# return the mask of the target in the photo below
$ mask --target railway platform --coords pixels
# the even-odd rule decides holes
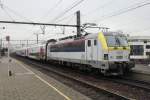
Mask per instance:
[[[0,59],[0,100],[91,100],[88,97],[72,89],[58,81],[53,78],[42,73],[37,70],[35,72],[29,68],[31,66],[26,65],[23,63],[15,59],[11,58],[12,60],[12,61],[8,63],[8,59],[5,57],[4,57]],[[8,71],[9,69],[12,73],[11,77],[10,75],[9,77]]]
[[[150,65],[142,64],[136,64],[134,68],[133,69],[132,68],[133,72],[139,73],[146,74],[150,75]]]

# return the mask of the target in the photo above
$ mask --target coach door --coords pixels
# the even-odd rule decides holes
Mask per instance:
[[[87,48],[86,52],[87,56],[87,60],[97,60],[97,40],[93,39],[88,39],[86,43],[88,43],[86,45],[87,47],[86,50]]]

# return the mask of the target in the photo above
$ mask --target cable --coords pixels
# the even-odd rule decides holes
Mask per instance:
[[[70,21],[71,23],[74,17],[73,15],[66,23],[67,25],[68,23],[69,25]]]
[[[62,17],[68,12],[73,9],[73,8],[77,6],[85,0],[79,0],[81,1],[78,0],[76,1],[68,8],[66,10],[60,14],[55,18],[50,22],[52,22],[56,21]],[[65,17],[63,20],[66,19]],[[61,16],[61,17],[60,18],[60,16]]]
[[[56,22],[60,22],[65,20],[69,18],[70,17],[74,16],[74,13],[69,15],[65,17],[64,17],[61,19],[54,21]]]
[[[109,18],[123,14],[124,13],[128,13],[126,12],[132,11],[139,8],[143,7],[150,4],[150,2],[143,2],[136,4],[129,7],[125,9],[122,9],[117,12],[109,14],[110,15],[102,16],[103,18],[101,21],[106,19]],[[97,22],[97,20],[94,21]],[[146,0],[148,1],[150,0]]]
[[[113,0],[112,0],[108,1],[108,2],[104,4],[99,6],[93,10],[90,11],[82,15],[82,17],[85,17],[89,15],[90,13],[90,15],[99,11],[100,8],[104,8],[106,6],[112,3],[113,2],[115,1]]]
[[[0,6],[1,8],[12,21],[14,21],[14,20],[11,16],[7,11],[6,9],[5,11],[4,5],[1,0],[0,1]]]
[[[44,19],[56,9],[59,5],[59,3],[60,5],[63,0],[59,0],[52,8],[48,10],[47,14],[46,14],[42,17],[39,19]],[[45,27],[46,29],[46,26]],[[40,30],[41,30],[41,29],[40,28]]]
[[[63,0],[59,0],[53,7],[48,10],[47,14],[46,14],[42,17],[40,19],[42,18],[43,20],[45,18],[55,10],[59,5],[59,3],[60,5]]]
[[[15,15],[21,18],[22,19],[26,20],[30,22],[34,22],[31,20],[30,20],[27,18],[23,16],[17,12],[5,5],[3,5],[4,7],[5,8],[11,12]]]
[[[70,7],[63,12],[57,16],[51,21],[49,22],[54,22],[65,15],[67,13],[74,8],[83,2],[85,0],[79,0],[78,2],[78,0],[74,2],[71,6],[72,7]]]
[[[8,10],[5,10],[4,6],[2,9],[6,14],[12,21],[15,21],[7,11]]]
[[[68,8],[63,12],[60,14],[55,18],[51,21],[50,20],[51,23],[56,21],[62,17],[68,12],[73,9],[73,8],[77,6],[85,0],[78,0],[76,1]],[[58,2],[58,4],[59,4],[59,3]],[[66,18],[65,17],[65,19],[66,19]],[[63,18],[63,20],[64,20],[64,19]]]
[[[143,5],[138,5],[132,8],[130,8],[126,10],[116,13],[118,14],[113,14],[110,16],[109,17],[117,16],[118,15],[131,11],[136,9],[150,4],[150,1],[149,3],[141,4]]]

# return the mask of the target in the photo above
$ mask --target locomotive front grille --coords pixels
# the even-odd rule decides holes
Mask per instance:
[[[123,56],[116,56],[116,59],[123,59]]]

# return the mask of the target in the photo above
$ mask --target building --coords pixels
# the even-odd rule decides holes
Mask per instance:
[[[146,62],[150,61],[150,36],[132,36],[128,38],[128,41],[130,45],[131,49],[130,59],[136,61],[138,64],[138,62],[142,63],[146,63]]]

